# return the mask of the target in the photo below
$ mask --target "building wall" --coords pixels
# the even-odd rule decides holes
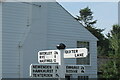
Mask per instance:
[[[1,43],[0,48],[0,80],[2,76],[2,3],[0,3],[0,45]]]
[[[42,3],[36,3],[34,4],[41,5],[41,7],[33,6],[32,7],[32,15],[31,17],[32,21],[30,27],[31,27],[27,37],[24,41],[22,48],[23,54],[23,70],[22,77],[29,77],[29,68],[30,64],[36,64],[38,63],[38,59],[37,54],[38,56],[38,51],[42,50],[46,50],[48,49],[47,46],[47,41],[48,43],[47,38],[47,7],[46,5],[48,4],[44,3],[40,4]]]
[[[96,46],[97,48],[96,43],[97,45],[96,40],[96,38],[90,33],[77,21],[65,10],[59,5],[57,4],[59,3],[51,3],[47,5],[49,6],[48,12],[48,16],[49,14],[48,19],[48,43],[49,49],[55,48],[56,44],[59,44],[61,42],[66,44],[67,46],[67,48],[73,48],[77,47],[77,41],[86,41],[90,42],[90,65],[87,65],[86,68],[86,73],[82,76],[89,75],[90,78],[96,78],[97,76],[97,51]],[[76,59],[65,59],[65,64],[71,64],[76,65]]]
[[[3,25],[2,30],[2,67],[3,65],[2,69],[3,75],[2,77],[10,78],[13,77],[15,78],[20,77],[20,56],[19,45],[25,34],[26,33],[27,23],[28,20],[27,20],[29,12],[28,9],[29,11],[28,7],[29,8],[27,4],[20,3],[16,2],[5,2],[7,3],[3,3],[2,8],[3,9],[2,12],[3,12],[2,15],[2,27]]]
[[[86,73],[82,75],[85,76],[85,75],[89,76],[91,78],[96,78],[97,76],[97,64],[96,60],[97,56],[96,45],[96,38],[92,35],[78,22],[65,10],[57,3],[32,3],[22,3],[19,2],[15,3],[4,3],[3,6],[3,14],[3,38],[2,36],[3,42],[3,62],[2,62],[4,67],[3,70],[3,77],[18,77],[29,78],[29,68],[30,64],[36,64],[38,63],[37,59],[37,55],[38,51],[42,50],[55,49],[56,49],[56,45],[62,42],[62,43],[66,44],[67,48],[76,48],[77,46],[77,41],[89,41],[90,43],[91,64],[86,66]],[[76,59],[66,59],[65,62],[67,64],[76,64]]]

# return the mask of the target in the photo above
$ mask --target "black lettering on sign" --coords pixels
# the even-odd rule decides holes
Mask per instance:
[[[57,70],[54,71],[57,72]]]
[[[79,54],[75,54],[75,57],[83,57],[83,54],[85,53],[81,53]]]
[[[48,52],[41,52],[38,54],[43,55],[44,55]]]
[[[55,62],[56,62],[56,59],[52,60]]]
[[[81,68],[81,70],[84,70],[85,69],[82,65]]]
[[[45,58],[45,56],[41,56],[38,58]]]
[[[85,73],[85,71],[83,70],[81,70],[81,73]]]
[[[40,62],[44,62],[44,60],[40,60]]]
[[[66,69],[79,69],[79,66],[66,66]]]
[[[78,50],[65,50],[65,54],[74,53],[78,53]]]
[[[53,73],[53,70],[39,70],[35,69],[34,68],[33,73]]]
[[[33,65],[33,68],[37,68],[37,65]]]
[[[36,74],[33,74],[33,77],[36,77]]]
[[[54,58],[56,58],[56,55],[54,55]]]
[[[58,54],[58,52],[56,51],[54,51],[54,54]]]
[[[33,74],[33,77],[49,77],[47,78],[52,77],[53,77],[53,74]]]
[[[53,62],[52,59],[45,59],[44,62]]]
[[[59,77],[58,73],[57,75],[56,73],[56,77]]]
[[[40,64],[39,66],[38,64],[38,68],[41,68]]]
[[[47,62],[52,62],[52,59],[48,59]]]
[[[55,69],[59,69],[59,67],[57,66],[55,66]]]
[[[53,66],[45,65],[33,65],[32,67],[36,69],[36,68],[47,69],[51,69],[52,67]]]
[[[75,70],[66,70],[66,73],[77,73],[79,71]]]
[[[40,52],[39,55],[51,55],[53,53],[51,52]]]

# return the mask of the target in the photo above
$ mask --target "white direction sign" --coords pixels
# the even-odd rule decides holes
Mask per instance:
[[[68,74],[84,74],[85,72],[85,67],[84,66],[74,65],[68,65],[66,66],[65,67],[65,73]]]
[[[72,49],[65,49],[64,56],[64,58],[83,58],[87,56],[88,55],[88,51],[87,48],[74,48]]]
[[[30,67],[30,77],[33,78],[65,78],[65,74],[84,74],[85,72],[85,67],[84,66],[74,65],[67,65],[65,66],[53,64],[31,64]]]
[[[38,62],[41,63],[59,63],[59,57],[60,51],[58,50],[45,50],[43,51],[39,51],[38,54]]]
[[[54,64],[31,64],[30,67],[30,76],[33,78],[65,78],[65,74],[64,73],[66,72],[63,72],[64,70],[62,66]]]
[[[49,50],[39,51],[38,54],[38,62],[41,63],[59,63],[60,61],[60,54],[64,54],[64,58],[83,58],[87,56],[88,54],[88,50],[85,48],[74,48],[70,49],[65,49],[63,53],[60,53],[60,50]]]

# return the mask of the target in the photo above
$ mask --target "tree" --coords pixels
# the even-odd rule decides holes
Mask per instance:
[[[118,25],[113,25],[113,27],[111,31],[109,31],[111,32],[107,34],[109,35],[107,35],[110,42],[110,48],[112,48],[113,49],[115,54],[118,55],[120,54],[120,26]]]
[[[109,45],[108,40],[109,39],[105,38],[105,36],[101,33],[105,30],[103,29],[99,29],[95,27],[94,28],[94,24],[96,24],[97,20],[93,20],[93,13],[89,7],[87,7],[85,8],[80,10],[79,13],[81,15],[78,16],[77,14],[77,17],[75,19],[77,20],[88,30],[96,37],[97,37],[99,41],[97,42],[98,48],[98,53],[100,53],[102,55],[107,55],[108,47],[108,43]]]
[[[93,15],[92,17],[93,13],[90,8],[89,10],[89,7],[85,7],[87,8],[82,9],[79,11],[80,15],[81,16],[77,16],[76,20],[80,21],[83,25],[83,26],[88,27],[89,26],[93,26],[93,23],[94,25],[97,21],[98,20],[93,20]]]
[[[103,74],[103,76],[101,77],[106,78],[117,78],[114,80],[120,80],[120,66],[119,68],[120,64],[120,59],[119,61],[120,55],[120,26],[118,25],[113,25],[113,27],[111,31],[110,30],[110,34],[109,32],[107,36],[108,36],[108,38],[110,45],[111,50],[109,54],[109,61],[105,64],[103,66],[101,70],[102,70]]]

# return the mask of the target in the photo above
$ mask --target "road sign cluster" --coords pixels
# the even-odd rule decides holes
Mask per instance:
[[[55,78],[56,76],[55,77],[56,71],[58,67],[57,65],[48,65],[42,64],[44,65],[40,64],[31,64],[30,67],[30,76],[34,78],[37,78],[35,77],[40,78],[44,78],[42,77],[47,78]],[[57,68],[56,69],[56,67],[57,67]]]
[[[86,48],[75,48],[73,49],[66,49],[61,53],[61,51],[59,50],[51,50],[39,51],[38,54],[38,63],[40,64],[31,64],[30,67],[30,76],[33,78],[64,78],[65,76],[65,74],[81,74],[85,73],[85,68],[84,66],[74,65],[66,65],[62,64],[63,63],[65,63],[61,61],[61,59],[66,58],[82,58],[86,57],[88,53]],[[61,54],[65,54],[62,57]],[[59,64],[57,63],[62,63],[61,64],[57,65]],[[57,64],[54,64],[52,63],[56,63]]]
[[[60,75],[65,73],[66,74],[80,74],[85,72],[85,67],[84,66],[72,65],[61,66],[56,64],[31,64],[30,67],[30,76],[34,78],[58,78],[62,76]],[[63,72],[61,74],[61,72],[63,68]]]
[[[38,62],[41,63],[59,63],[60,59],[59,57],[60,55],[60,50],[47,50],[43,51],[39,51],[38,54]],[[71,49],[65,49],[63,55],[64,53],[64,58],[83,58],[87,56],[87,52],[88,53],[86,48],[75,48]]]

